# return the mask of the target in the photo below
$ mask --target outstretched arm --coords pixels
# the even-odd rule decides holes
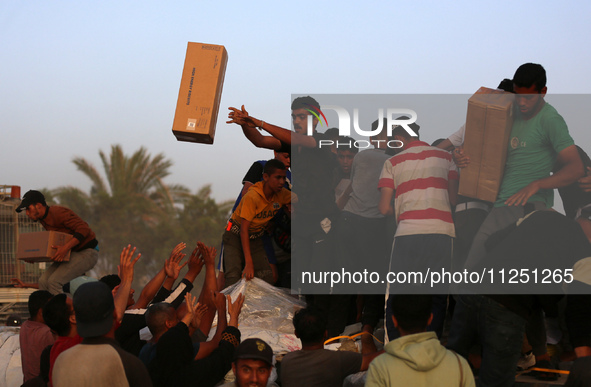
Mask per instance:
[[[163,268],[146,284],[136,302],[130,309],[138,309],[145,308],[154,298],[163,283],[167,281],[172,282],[168,288],[170,291],[170,288],[178,276],[180,270],[184,265],[180,266],[178,265],[185,255],[181,252],[187,245],[181,241],[171,252],[170,257],[166,260]]]
[[[212,297],[214,301],[217,312],[218,318],[218,323],[215,335],[213,337],[211,340],[204,343],[200,343],[199,351],[195,357],[195,360],[201,359],[207,357],[214,349],[218,347],[223,333],[227,326],[226,305],[226,297],[224,294],[217,292],[213,292]],[[203,333],[207,334],[206,332]]]
[[[248,119],[248,113],[242,104],[241,110],[237,109],[233,107],[229,107],[230,112],[228,116],[230,120],[226,123],[235,123],[241,126],[244,134],[250,142],[257,147],[275,150],[279,150],[283,144],[276,138],[271,136],[265,136],[259,132],[253,122]]]
[[[206,336],[209,332],[216,312],[216,307],[212,295],[217,290],[217,283],[215,271],[215,257],[217,252],[215,248],[206,246],[201,242],[197,242],[197,249],[204,263],[206,272],[203,286],[200,293],[199,302],[207,307],[207,310],[200,322],[199,328]]]

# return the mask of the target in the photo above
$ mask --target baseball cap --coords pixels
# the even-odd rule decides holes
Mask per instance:
[[[46,203],[44,195],[40,192],[35,190],[29,190],[23,197],[22,201],[16,209],[15,212],[19,213],[24,209],[26,209],[29,205],[39,203],[45,204]]]
[[[80,285],[73,296],[73,303],[76,319],[78,334],[83,338],[103,336],[111,330],[114,322],[113,314],[114,308],[114,301],[111,291],[107,285],[99,281],[89,282]]]
[[[236,348],[234,356],[234,360],[241,359],[250,359],[261,360],[271,366],[273,365],[273,352],[271,347],[264,341],[260,339],[256,338],[250,338],[245,340]]]

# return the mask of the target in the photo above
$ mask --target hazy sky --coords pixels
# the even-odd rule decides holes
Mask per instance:
[[[236,198],[242,176],[254,160],[272,157],[270,151],[255,149],[243,136],[238,126],[225,124],[228,106],[245,105],[253,116],[290,128],[290,94],[399,93],[471,94],[481,86],[495,87],[502,78],[511,78],[516,68],[524,62],[542,63],[547,70],[549,93],[591,94],[590,4],[582,2],[506,1],[405,2],[351,1],[247,2],[179,1],[99,1],[4,1],[0,2],[0,154],[2,158],[0,184],[20,185],[23,190],[71,185],[87,190],[91,182],[70,162],[74,157],[83,156],[100,168],[99,149],[108,153],[112,144],[121,144],[127,155],[144,146],[153,154],[162,152],[175,163],[167,182],[188,186],[193,192],[211,182],[216,200]],[[177,142],[171,131],[187,41],[225,45],[229,57],[214,145]],[[591,138],[588,126],[570,125],[571,134],[582,147],[590,150]],[[457,128],[447,126],[420,129],[427,141],[446,136]],[[574,121],[565,115],[568,124]]]

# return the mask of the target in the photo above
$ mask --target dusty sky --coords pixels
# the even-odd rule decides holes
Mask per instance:
[[[409,2],[299,1],[280,6],[275,2],[248,2],[144,1],[140,2],[6,1],[0,3],[0,152],[3,161],[0,184],[20,185],[23,190],[71,185],[87,190],[91,183],[70,161],[80,155],[100,167],[99,149],[108,153],[112,144],[120,144],[129,155],[143,145],[153,154],[162,152],[175,163],[166,182],[187,185],[193,192],[205,184],[212,184],[216,200],[234,199],[240,189],[240,180],[253,160],[270,158],[272,152],[256,149],[244,138],[238,126],[225,124],[227,107],[245,104],[253,116],[290,128],[290,94],[408,93],[471,94],[481,86],[495,87],[501,78],[511,78],[516,68],[524,62],[542,63],[547,70],[549,94],[591,94],[591,53],[589,46],[591,3],[526,1],[467,2]],[[171,130],[187,41],[226,45],[229,57],[214,146],[177,142]],[[588,150],[591,144],[588,127],[572,115],[585,116],[585,106],[564,114],[575,141]],[[423,138],[429,141],[448,135],[457,128],[447,123],[423,131]]]

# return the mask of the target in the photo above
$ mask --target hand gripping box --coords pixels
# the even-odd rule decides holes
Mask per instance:
[[[183,141],[213,144],[226,67],[228,56],[224,46],[189,42],[186,55],[173,125],[173,133],[178,141]]]
[[[16,258],[30,262],[49,262],[57,250],[52,248],[52,246],[61,246],[67,243],[73,236],[69,234],[55,231],[43,231],[37,232],[23,233],[19,235]],[[65,261],[69,261],[70,253],[68,252]]]
[[[470,164],[466,167],[461,169],[460,176],[459,194],[470,197],[494,203],[500,188],[506,160],[508,143],[512,128],[513,120],[513,108],[514,94],[499,90],[482,87],[469,99],[468,104],[464,142],[464,153],[470,157]]]

